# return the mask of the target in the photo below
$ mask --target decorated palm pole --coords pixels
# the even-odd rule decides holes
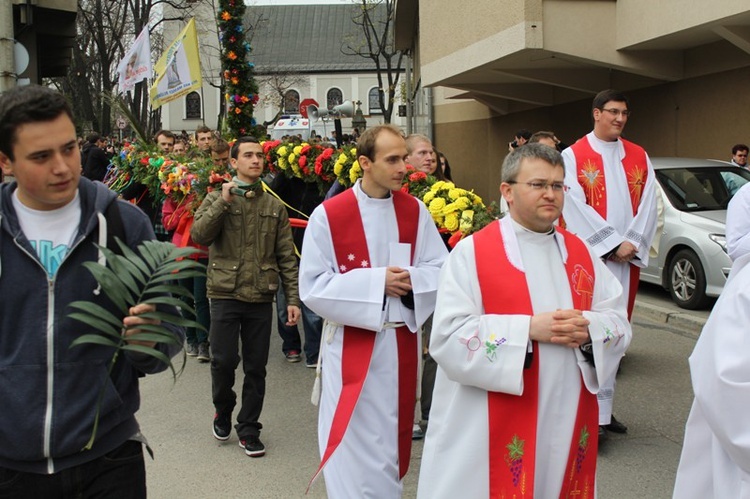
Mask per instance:
[[[243,0],[220,0],[218,15],[219,36],[222,48],[221,53],[221,62],[226,88],[225,98],[226,102],[227,117],[226,121],[228,134],[233,137],[238,137],[257,133],[256,121],[253,117],[253,109],[258,100],[258,87],[253,75],[253,63],[246,60],[252,48],[245,38],[245,29],[243,23],[246,7]]]

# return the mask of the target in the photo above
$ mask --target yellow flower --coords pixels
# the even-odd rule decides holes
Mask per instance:
[[[433,217],[437,215],[441,215],[444,208],[446,204],[444,198],[435,198],[429,204],[428,208]]]
[[[446,182],[441,180],[436,182],[431,186],[431,190],[435,192],[439,191],[443,186]]]
[[[429,205],[431,201],[435,198],[435,193],[431,191],[428,191],[423,197],[423,202],[427,205]]]
[[[454,202],[459,210],[465,210],[471,206],[471,201],[467,198],[469,197],[462,196],[458,198]]]
[[[442,211],[443,214],[447,216],[447,215],[455,213],[458,209],[458,208],[455,203],[449,203],[444,206],[444,207]]]
[[[459,221],[457,213],[453,212],[446,215],[444,221],[445,228],[452,232],[456,231],[459,227]]]
[[[441,215],[432,214],[432,217],[434,221],[438,226],[439,227],[443,227],[443,223],[444,217]]]
[[[358,163],[358,162],[355,161],[352,166],[349,172],[349,177],[352,184],[356,182],[356,180],[360,177],[361,173],[361,169]]]
[[[298,145],[293,148],[293,150],[294,154],[299,155],[300,155],[302,149],[302,145]]]
[[[277,162],[278,167],[282,169],[282,170],[286,170],[288,166],[287,162],[284,156],[279,155]]]
[[[297,157],[294,153],[290,154],[289,153],[288,159],[288,163],[289,161],[290,165],[294,163]]]
[[[356,158],[357,156],[357,152],[356,147],[350,149],[351,156]]]
[[[445,189],[451,189],[455,188],[455,184],[454,183],[449,181],[445,181],[443,187]]]
[[[459,227],[460,231],[465,233],[471,230],[473,226],[473,222],[474,212],[473,210],[464,210],[461,215]]]
[[[336,162],[334,166],[334,173],[337,177],[341,175],[343,168],[343,164],[338,162]]]
[[[285,157],[288,155],[288,151],[286,146],[281,146],[277,151],[279,157]]]
[[[343,163],[342,164],[346,162],[347,160],[348,159],[346,154],[342,153],[338,156],[337,162]]]
[[[448,193],[448,197],[453,200],[454,200],[458,199],[461,195],[462,194],[459,189],[453,188],[454,189],[450,189]]]

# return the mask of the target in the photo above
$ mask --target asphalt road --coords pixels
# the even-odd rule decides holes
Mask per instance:
[[[266,402],[261,420],[264,426],[261,437],[268,451],[264,458],[248,458],[238,444],[234,433],[228,442],[217,442],[211,434],[212,412],[209,366],[190,358],[182,376],[174,383],[168,373],[142,379],[143,404],[138,416],[143,430],[155,452],[155,460],[147,459],[148,487],[151,498],[301,498],[318,464],[316,409],[309,401],[315,373],[301,364],[288,364],[281,353],[279,337],[274,333],[268,367]],[[687,359],[708,312],[686,312],[671,306],[668,296],[655,287],[639,294],[634,320],[634,340],[621,366],[615,404],[615,415],[630,428],[627,435],[614,435],[602,447],[599,454],[598,489],[600,499],[670,498],[686,421],[692,398]],[[410,470],[405,479],[404,498],[415,498],[423,442],[415,442]],[[325,486],[321,478],[306,497],[317,499],[325,497]]]

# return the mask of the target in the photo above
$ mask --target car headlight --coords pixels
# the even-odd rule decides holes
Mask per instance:
[[[726,236],[723,234],[708,234],[710,239],[721,247],[726,254],[727,251],[726,240]]]

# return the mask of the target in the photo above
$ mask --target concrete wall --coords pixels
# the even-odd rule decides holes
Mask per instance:
[[[750,143],[750,121],[746,117],[746,111],[750,106],[750,94],[747,90],[747,83],[750,79],[750,67],[713,75],[667,84],[629,93],[633,114],[626,127],[624,137],[643,145],[651,156],[675,156],[722,159],[731,159],[731,147],[736,143]],[[503,116],[494,116],[487,112],[483,118],[477,104],[470,102],[444,103],[435,110],[435,144],[449,159],[454,180],[462,187],[473,189],[488,202],[498,198],[500,165],[507,152],[507,144],[518,129],[553,130],[562,141],[570,144],[591,130],[590,99],[569,104]]]

